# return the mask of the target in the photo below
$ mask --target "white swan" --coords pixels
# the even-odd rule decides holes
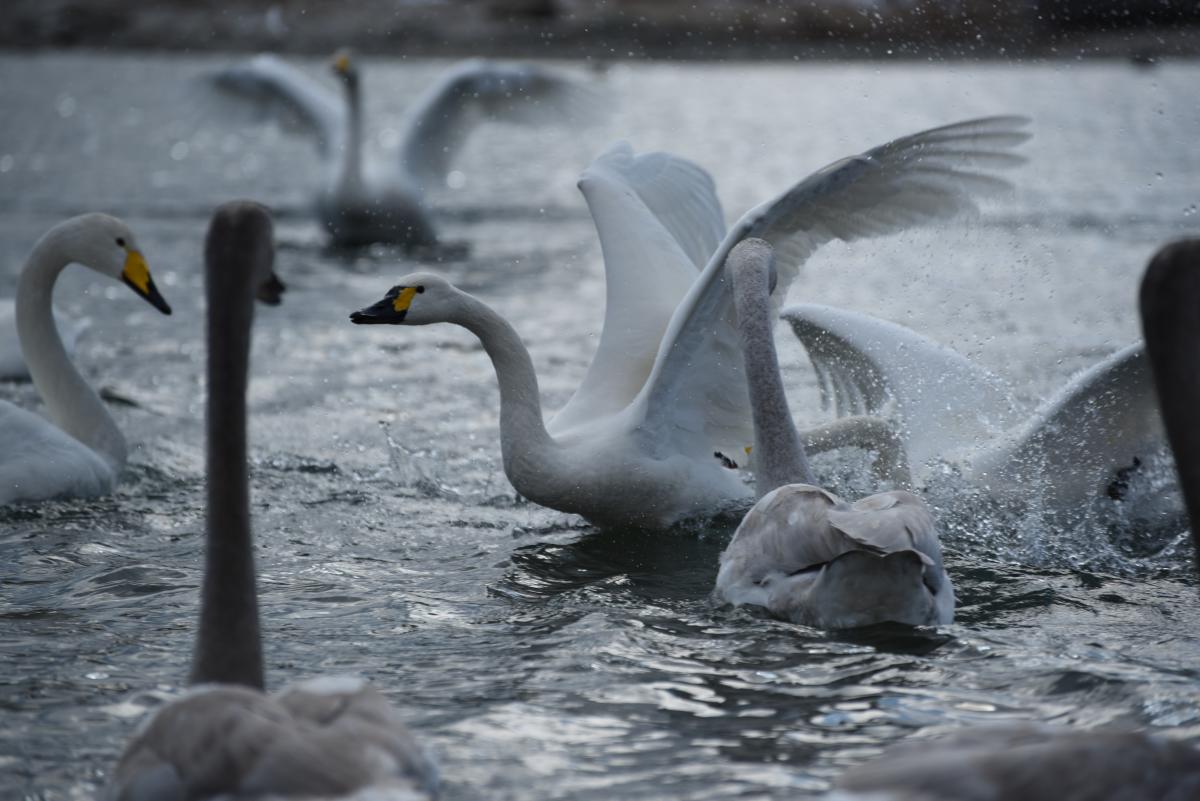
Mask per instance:
[[[122,434],[99,397],[71,363],[55,325],[51,301],[54,285],[60,272],[70,263],[78,263],[125,283],[166,315],[171,310],[156,288],[131,230],[121,221],[103,214],[87,214],[64,221],[50,229],[35,245],[19,279],[16,301],[16,326],[20,345],[36,388],[46,404],[50,420],[0,400],[0,504],[65,496],[86,497],[110,493],[126,460],[126,444]]]
[[[972,801],[976,799],[1034,801],[1189,801],[1200,797],[1200,752],[1194,746],[1145,733],[1111,730],[1078,731],[1035,724],[1013,724],[962,729],[939,740],[902,743],[886,751],[880,758],[846,772],[826,801]],[[1188,507],[1193,538],[1200,554],[1200,428],[1194,423],[1200,405],[1200,238],[1170,244],[1157,253],[1143,277],[1139,301],[1146,347],[1164,423]]]
[[[928,480],[932,466],[945,461],[959,466],[964,478],[997,497],[1027,497],[1033,492],[1049,512],[1077,512],[1093,499],[1120,490],[1113,480],[1158,451],[1165,443],[1143,346],[1139,343],[1124,347],[1076,376],[1025,419],[1002,381],[948,348],[902,326],[850,311],[813,304],[790,306],[781,313],[805,347],[818,374],[823,400],[840,414],[890,415],[899,429],[918,484]]]
[[[1011,724],[962,729],[938,740],[906,742],[888,750],[880,758],[846,772],[826,801],[1189,801],[1200,797],[1200,751],[1185,743],[1143,733],[1114,730],[1078,731],[1036,724]]]
[[[351,246],[380,242],[427,246],[437,241],[435,228],[422,202],[427,188],[444,183],[450,163],[473,128],[486,119],[532,124],[585,121],[596,113],[594,94],[580,84],[537,66],[470,60],[457,65],[422,95],[406,118],[398,150],[389,163],[364,164],[364,137],[359,72],[348,52],[340,51],[333,60],[333,70],[346,92],[344,100],[323,84],[273,56],[264,55],[215,75],[217,85],[238,95],[275,105],[278,112],[315,136],[319,153],[324,158],[326,175],[316,201],[317,216],[336,244]]]
[[[247,476],[245,402],[254,297],[277,302],[282,287],[272,276],[273,245],[270,217],[260,205],[241,202],[227,204],[216,211],[206,242],[206,290],[208,307],[207,542],[200,620],[188,693],[158,710],[141,727],[127,747],[107,789],[107,800],[274,798],[360,798],[363,791],[379,801],[413,801],[437,795],[436,770],[385,699],[365,681],[350,677],[323,677],[293,684],[272,695],[265,695]]]
[[[780,297],[806,257],[826,241],[876,235],[947,217],[971,204],[970,192],[1007,186],[999,179],[970,170],[974,166],[1006,166],[1020,160],[1005,150],[1025,140],[1024,118],[998,117],[960,123],[908,136],[825,167],[775,199],[749,211],[726,235],[710,177],[700,167],[662,153],[635,157],[628,145],[620,144],[596,159],[579,182],[595,221],[605,261],[607,293],[604,326],[596,353],[580,388],[547,426],[543,420],[536,377],[527,351],[512,327],[490,307],[430,274],[408,275],[376,305],[350,315],[354,323],[426,324],[448,322],[461,325],[478,336],[494,364],[500,386],[501,442],[505,472],[516,490],[541,505],[582,515],[597,524],[659,527],[748,500],[750,492],[742,480],[712,455],[740,453],[753,436],[730,293],[722,268],[730,248],[748,235],[768,240],[780,255]]]
[[[753,414],[758,502],[744,518],[721,557],[716,586],[717,597],[730,603],[758,605],[794,622],[826,628],[848,628],[890,621],[919,626],[953,622],[954,589],[943,568],[940,544],[932,515],[923,501],[906,491],[882,492],[849,504],[816,485],[789,410],[774,345],[771,300],[772,249],[763,240],[745,239],[731,251],[727,261]]]

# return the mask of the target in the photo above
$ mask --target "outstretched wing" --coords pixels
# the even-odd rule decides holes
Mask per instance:
[[[1015,404],[1001,380],[955,352],[903,326],[857,312],[814,304],[788,306],[781,313],[805,348],[816,373],[825,409],[832,406],[839,417],[868,414],[891,417],[899,428],[911,465],[919,472],[934,458],[943,457],[966,443],[984,442],[1017,423]]]
[[[763,238],[775,248],[778,277],[776,304],[783,298],[800,265],[818,246],[833,239],[850,240],[889,233],[943,219],[974,208],[974,195],[1008,188],[1009,183],[978,170],[1014,166],[1023,159],[1006,151],[1029,138],[1020,128],[1028,121],[1020,117],[996,117],[963,122],[911,135],[827,166],[773,200],[747,213],[728,234],[674,314],[650,376],[630,413],[641,425],[648,449],[669,442],[669,452],[701,452],[725,448],[737,449],[750,441],[749,403],[735,328],[732,296],[724,272],[724,261],[732,246],[746,237]]]
[[[343,134],[345,107],[335,92],[298,69],[271,55],[264,54],[238,65],[217,72],[211,77],[216,86],[253,104],[261,115],[273,118],[284,127],[301,131],[312,135],[322,156],[328,157],[339,148]]]
[[[606,294],[605,317],[599,344],[588,371],[578,390],[552,420],[549,429],[556,434],[620,411],[637,395],[648,375],[673,312],[724,234],[724,220],[711,175],[693,163],[665,153],[635,155],[629,143],[619,142],[597,158],[582,175],[578,185],[587,202],[598,232],[605,265]]]
[[[557,124],[586,124],[597,117],[603,105],[599,93],[579,82],[555,71],[528,64],[503,64],[474,59],[458,64],[423,93],[410,113],[400,148],[401,169],[420,188],[441,184],[451,163],[466,138],[479,122],[491,120],[530,125]]]
[[[972,473],[986,477],[996,490],[1040,493],[1044,501],[1060,509],[1079,509],[1095,498],[1101,496],[1122,470],[1134,468],[1167,445],[1144,344],[1140,342],[1127,346],[1074,377],[1059,393],[1043,403],[1029,420],[1017,430],[971,460]]]

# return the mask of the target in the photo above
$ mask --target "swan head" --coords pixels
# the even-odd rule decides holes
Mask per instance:
[[[358,72],[357,65],[353,57],[352,51],[347,48],[343,48],[336,51],[330,63],[330,67],[335,76],[347,84],[352,84],[357,83],[358,77]]]
[[[67,258],[127,285],[137,294],[164,314],[171,315],[171,309],[156,287],[134,234],[123,221],[105,214],[95,213],[78,217],[71,221],[68,235],[63,238]]]
[[[252,201],[233,201],[224,204],[215,211],[211,221],[206,246],[206,257],[210,275],[220,274],[226,270],[225,265],[235,265],[249,274],[245,277],[254,289],[256,299],[267,305],[278,306],[286,288],[274,272],[274,246],[273,223],[267,207]]]
[[[454,321],[459,319],[464,309],[465,296],[445,279],[429,273],[417,273],[405,277],[388,291],[384,298],[373,305],[352,313],[349,318],[356,324],[391,324],[422,325]]]

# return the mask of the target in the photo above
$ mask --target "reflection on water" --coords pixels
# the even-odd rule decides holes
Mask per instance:
[[[55,298],[67,312],[94,320],[78,355],[84,374],[120,401],[110,407],[132,442],[132,465],[114,497],[0,511],[1,797],[89,798],[144,710],[160,704],[186,676],[201,550],[203,368],[200,251],[208,210],[231,196],[254,196],[276,206],[281,244],[277,268],[290,289],[283,307],[259,310],[251,391],[253,492],[270,682],[330,671],[363,673],[379,684],[440,757],[449,799],[802,797],[898,738],[980,722],[1029,718],[1088,726],[1121,720],[1194,739],[1200,731],[1199,629],[1186,535],[1164,457],[1131,474],[1124,499],[1103,499],[1068,520],[1047,520],[1035,503],[1009,507],[973,493],[949,471],[927,490],[942,519],[949,569],[961,600],[956,624],[934,632],[885,627],[849,634],[826,634],[711,602],[717,559],[736,521],[715,521],[673,532],[602,531],[519,499],[500,473],[494,375],[476,340],[452,327],[355,329],[345,318],[411,270],[435,268],[509,317],[531,349],[548,409],[560,407],[583,375],[604,314],[599,249],[573,179],[612,137],[632,135],[637,148],[669,147],[712,169],[729,213],[737,214],[823,162],[908,131],[978,113],[1028,112],[1038,123],[1015,197],[966,226],[826,249],[810,263],[791,296],[876,313],[918,329],[1006,377],[1030,407],[1075,371],[1138,336],[1132,301],[1141,265],[1162,239],[1197,229],[1189,209],[1200,174],[1194,65],[1137,72],[1121,64],[1033,66],[714,65],[614,67],[604,79],[622,103],[604,129],[575,135],[501,130],[463,153],[464,190],[446,190],[434,204],[450,245],[430,253],[330,252],[304,208],[315,175],[307,146],[259,129],[231,131],[203,114],[190,80],[206,61],[63,55],[0,56],[0,106],[8,112],[0,149],[14,158],[0,180],[0,258],[16,266],[49,223],[92,207],[122,214],[136,229],[174,317],[153,316],[122,288],[69,269]],[[366,72],[375,115],[398,119],[413,92],[443,64],[382,62]],[[788,333],[779,335],[798,418],[820,420],[815,381]],[[861,453],[815,460],[834,489],[850,495],[871,490]],[[0,398],[35,406],[29,386],[3,384]],[[0,270],[0,297],[12,294],[14,275]]]

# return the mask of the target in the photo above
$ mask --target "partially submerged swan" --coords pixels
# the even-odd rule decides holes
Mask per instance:
[[[276,302],[282,287],[272,276],[273,245],[270,217],[260,205],[244,202],[227,204],[215,213],[206,243],[208,321],[207,505],[205,573],[201,595],[201,611],[188,693],[157,711],[138,731],[120,760],[107,792],[108,801],[143,801],[147,799],[318,798],[366,797],[403,801],[436,796],[437,778],[434,768],[383,696],[366,682],[352,677],[321,677],[289,685],[277,693],[265,695],[247,476],[245,403],[254,297]]]
[[[501,443],[505,472],[516,490],[541,505],[581,515],[598,524],[664,527],[689,516],[706,515],[749,500],[751,490],[713,454],[739,454],[754,436],[724,261],[733,245],[751,235],[770,242],[778,255],[780,298],[803,261],[824,242],[877,235],[943,219],[972,206],[972,194],[1008,185],[976,168],[1005,167],[1021,161],[1007,150],[1025,140],[1024,118],[996,117],[959,123],[911,135],[832,164],[744,215],[727,234],[710,176],[694,164],[659,152],[637,157],[624,143],[599,156],[579,182],[599,233],[606,271],[605,320],[598,347],[581,386],[547,426],[544,421],[530,355],[512,326],[487,305],[430,273],[406,276],[379,302],[350,316],[355,323],[420,325],[447,322],[463,326],[479,338],[494,364],[500,387]]]
[[[848,628],[890,621],[915,625],[932,625],[953,622],[954,590],[943,568],[940,543],[931,511],[915,494],[897,490],[880,493],[848,503],[816,485],[787,404],[774,343],[771,304],[772,249],[763,240],[745,239],[729,253],[728,265],[754,423],[757,491],[760,498],[741,523],[721,558],[715,594],[729,603],[758,605],[794,622],[826,628]]]
[[[828,801],[1148,801],[1190,801],[1200,797],[1200,751],[1195,746],[1142,732],[1107,730],[1079,731],[1027,723],[961,729],[939,740],[900,743],[875,760],[851,770],[839,780]],[[1139,302],[1146,347],[1164,423],[1188,507],[1193,538],[1200,549],[1200,431],[1195,419],[1200,397],[1200,238],[1169,244],[1154,257],[1142,280]]]
[[[1165,442],[1143,345],[1138,342],[1121,349],[1077,375],[1031,414],[1024,416],[1002,380],[953,351],[903,326],[851,311],[812,304],[787,307],[781,313],[805,347],[819,378],[823,401],[841,414],[890,416],[899,430],[917,483],[924,483],[938,463],[956,464],[966,480],[998,497],[1035,495],[1048,512],[1076,512],[1113,490],[1114,479],[1159,451]]]
[[[35,385],[47,407],[48,419],[0,400],[0,504],[67,496],[86,497],[110,493],[127,460],[126,440],[97,394],[71,363],[55,324],[51,301],[54,285],[61,270],[75,262],[124,283],[166,315],[171,310],[156,288],[135,237],[125,223],[107,215],[94,213],[71,218],[51,228],[35,245],[20,276],[16,299],[16,327],[20,346]]]
[[[574,81],[534,65],[466,61],[451,69],[416,101],[403,126],[399,147],[388,163],[366,163],[360,78],[354,61],[346,50],[336,54],[332,68],[344,91],[344,99],[299,70],[268,54],[218,73],[214,79],[222,89],[270,105],[313,135],[324,163],[325,179],[316,201],[317,216],[336,244],[352,246],[378,242],[428,246],[437,240],[435,228],[422,202],[427,189],[444,183],[453,158],[473,129],[486,119],[533,124],[569,123],[588,120],[595,112],[593,95]]]

